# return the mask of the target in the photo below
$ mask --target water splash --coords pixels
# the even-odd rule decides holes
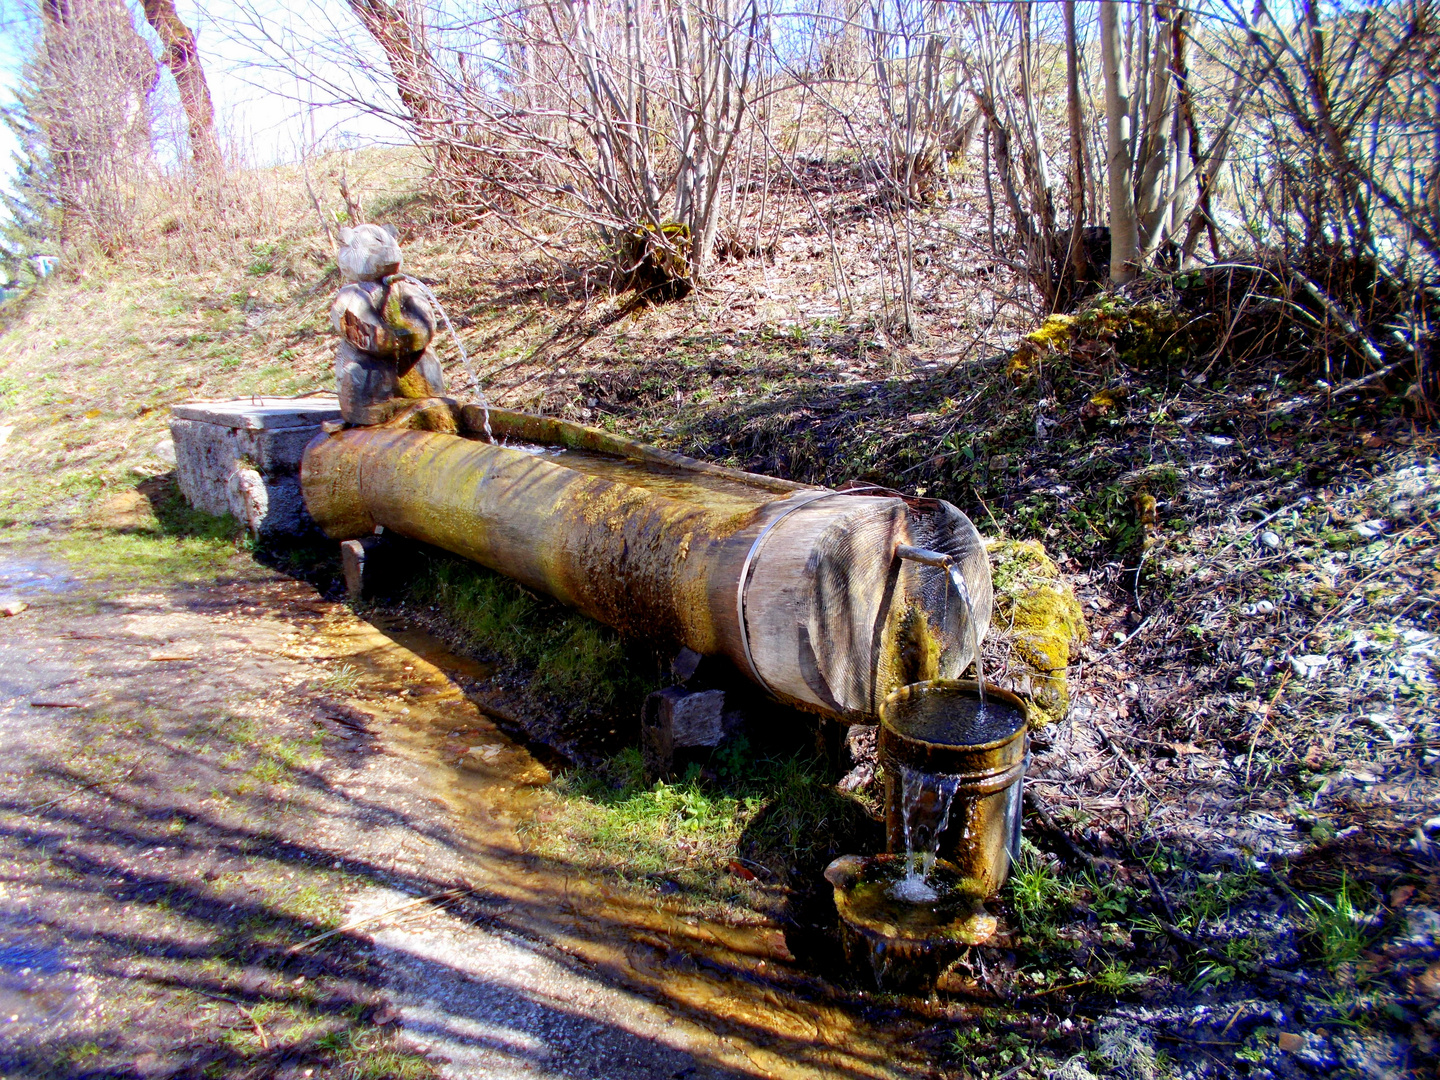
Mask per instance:
[[[901,764],[901,774],[903,827],[906,845],[906,875],[891,889],[891,895],[900,900],[915,903],[933,903],[940,896],[927,880],[936,862],[941,838],[947,828],[955,794],[961,779],[956,776],[930,774]]]
[[[952,561],[948,565],[948,573],[962,602],[965,607],[973,654],[980,706],[979,718],[983,720],[985,713],[985,684],[983,673],[979,632],[972,599],[965,579],[958,564]]]
[[[439,313],[451,338],[459,352],[462,364],[470,383],[470,390],[483,412],[483,427],[487,442],[494,442],[490,421],[488,403],[464,346],[453,326],[442,304],[429,287],[413,276],[401,273],[388,277],[387,282],[399,278],[416,285],[425,298]]]

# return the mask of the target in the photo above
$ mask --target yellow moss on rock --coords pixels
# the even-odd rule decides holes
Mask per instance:
[[[1041,326],[1026,336],[1026,340],[1042,346],[1061,348],[1068,346],[1076,331],[1077,322],[1074,316],[1063,314],[1052,314],[1045,319]]]
[[[1017,381],[1023,382],[1034,373],[1045,353],[1067,349],[1077,332],[1077,320],[1071,315],[1055,314],[1046,318],[1038,328],[1027,335],[1012,355],[1006,372]]]
[[[1084,640],[1087,630],[1082,609],[1068,583],[1038,541],[991,540],[988,545],[996,603],[991,632],[1010,646],[1011,654],[1004,684],[1031,703],[1033,721],[1038,725],[1062,720],[1068,708],[1067,671],[1072,650]]]

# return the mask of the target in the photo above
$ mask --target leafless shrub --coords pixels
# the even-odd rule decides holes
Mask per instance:
[[[959,22],[956,6],[929,0],[874,0],[867,25],[877,103],[880,151],[887,176],[894,182],[901,197],[926,202],[933,199],[944,185],[948,161],[965,153],[979,117],[964,86],[956,38]]]
[[[431,14],[419,4],[388,5],[376,0],[352,0],[351,6],[386,55],[414,135],[431,156],[437,179],[477,212],[534,232],[517,211],[530,209],[596,236],[619,281],[645,288],[684,290],[703,277],[718,230],[724,172],[738,135],[758,65],[758,0],[589,0],[556,0],[465,24],[464,32],[431,33]]]
[[[108,249],[122,244],[135,227],[144,183],[154,174],[149,96],[157,81],[156,61],[137,32],[129,12],[119,0],[43,0],[41,38],[25,73],[24,107],[42,136],[52,175],[53,194],[60,207],[64,241],[92,241]]]
[[[1434,330],[1440,311],[1440,98],[1440,5],[1431,0],[1332,6],[1299,0],[1233,14],[1253,61],[1247,72],[1256,96],[1239,135],[1248,145],[1233,167],[1233,204],[1246,240],[1262,250],[1278,253],[1300,299],[1312,307],[1321,340],[1335,343],[1321,349],[1327,375],[1344,357],[1360,357],[1363,370],[1410,370],[1419,393],[1435,393]]]

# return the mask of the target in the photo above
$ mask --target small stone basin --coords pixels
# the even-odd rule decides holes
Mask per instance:
[[[914,903],[895,897],[895,886],[906,876],[908,859],[904,854],[882,854],[868,857],[846,856],[831,862],[824,875],[832,885],[848,962],[857,967],[868,964],[881,990],[919,990],[932,983],[940,971],[969,946],[985,943],[997,930],[997,919],[984,908],[984,884],[966,878],[955,865],[936,859],[924,880],[937,895],[936,899]]]

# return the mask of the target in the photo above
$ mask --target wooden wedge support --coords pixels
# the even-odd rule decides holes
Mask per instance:
[[[966,610],[943,567],[896,558],[899,544],[941,552],[961,566],[982,636],[992,611],[988,561],[974,525],[951,505],[874,488],[839,491],[806,487],[697,462],[564,422],[493,410],[488,414],[496,439],[524,438],[520,446],[398,426],[343,429],[317,438],[306,450],[301,478],[308,508],[328,535],[341,541],[371,535],[377,527],[432,544],[499,571],[628,634],[675,642],[702,654],[723,655],[779,700],[838,718],[871,720],[886,694],[904,683],[959,674],[972,660]],[[477,409],[466,407],[461,427],[473,431],[483,426]]]

